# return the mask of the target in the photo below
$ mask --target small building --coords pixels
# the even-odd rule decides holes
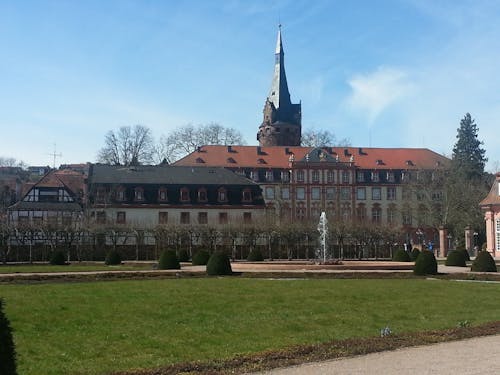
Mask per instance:
[[[491,189],[485,199],[480,202],[480,206],[484,212],[485,218],[486,230],[487,250],[494,256],[500,253],[500,173],[497,173]]]
[[[90,167],[88,183],[89,194],[88,211],[90,222],[110,226],[137,226],[143,228],[153,228],[158,225],[219,225],[243,223],[247,224],[255,222],[262,216],[265,206],[260,187],[255,183],[224,168],[181,167],[164,165],[154,166],[116,166],[95,164]]]
[[[38,227],[47,226],[67,227],[72,225],[81,220],[83,213],[83,208],[85,176],[81,173],[69,170],[52,170],[34,184],[28,184],[22,197],[19,201],[8,208],[9,222],[15,226],[34,226]]]

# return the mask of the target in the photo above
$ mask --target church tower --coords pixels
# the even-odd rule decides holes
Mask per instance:
[[[292,104],[290,98],[286,77],[284,65],[284,53],[282,44],[281,29],[281,24],[279,27],[275,55],[275,62],[274,73],[270,91],[265,104],[263,112],[263,121],[259,128],[257,136],[260,146],[300,146],[301,140],[301,104]]]

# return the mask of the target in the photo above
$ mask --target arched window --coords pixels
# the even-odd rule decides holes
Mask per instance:
[[[161,202],[167,202],[168,200],[168,196],[167,189],[165,187],[161,187],[158,191],[158,201]]]
[[[190,201],[189,190],[188,188],[184,187],[180,189],[180,201],[183,202],[188,202]]]
[[[134,200],[137,201],[144,201],[144,189],[142,187],[138,187],[134,189]]]

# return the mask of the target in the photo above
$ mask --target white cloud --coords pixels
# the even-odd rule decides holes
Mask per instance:
[[[399,99],[411,93],[413,87],[412,83],[408,80],[407,74],[403,71],[395,68],[379,67],[376,71],[366,74],[359,74],[350,79],[348,83],[351,88],[352,92],[347,99],[347,104],[352,110],[364,112],[371,123],[388,107],[395,103]]]

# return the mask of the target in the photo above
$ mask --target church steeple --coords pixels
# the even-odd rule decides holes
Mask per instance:
[[[281,25],[279,25],[275,54],[274,72],[270,91],[264,107],[264,118],[257,134],[257,138],[261,146],[299,146],[301,141],[301,104],[291,104],[290,95],[287,82],[284,65],[284,53],[282,41]]]
[[[275,62],[274,73],[270,91],[268,99],[274,104],[275,108],[282,106],[290,105],[290,94],[288,88],[285,71],[284,62],[284,52],[282,43],[281,30],[281,25],[279,25],[275,54]]]

